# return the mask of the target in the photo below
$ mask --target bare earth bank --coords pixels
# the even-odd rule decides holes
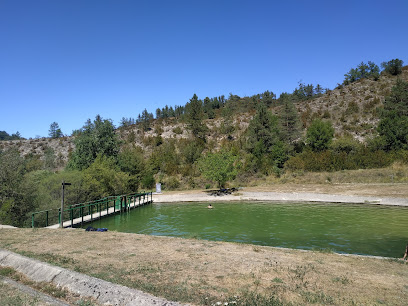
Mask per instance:
[[[158,202],[221,201],[236,201],[240,200],[255,201],[288,201],[311,202],[355,203],[359,203],[393,205],[408,206],[408,184],[277,184],[263,187],[255,187],[243,188],[231,195],[217,196],[211,196],[206,190],[172,191],[153,195],[153,201]]]

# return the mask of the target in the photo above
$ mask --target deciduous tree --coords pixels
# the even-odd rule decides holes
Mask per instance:
[[[10,149],[0,153],[0,223],[9,224],[16,226],[23,226],[25,221],[27,220],[27,214],[33,210],[35,206],[35,203],[33,198],[34,190],[34,186],[27,181],[24,176],[26,171],[24,160],[17,150]]]
[[[199,168],[203,176],[212,181],[217,183],[219,188],[225,187],[226,182],[232,179],[236,176],[237,172],[237,168],[234,166],[238,158],[228,151],[223,150],[216,153],[209,153],[199,160]]]
[[[306,137],[306,144],[314,151],[322,151],[327,149],[331,143],[334,136],[334,129],[330,121],[323,121],[320,119],[315,119],[311,124],[307,130]]]
[[[75,150],[71,156],[68,164],[68,168],[82,170],[87,168],[91,165],[98,155],[116,158],[120,149],[120,140],[115,132],[115,128],[111,120],[102,118],[98,114],[93,122],[89,119],[83,127],[78,133],[74,140],[75,146]]]

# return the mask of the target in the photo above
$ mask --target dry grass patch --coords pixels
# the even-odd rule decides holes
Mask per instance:
[[[408,289],[404,285],[408,276],[408,266],[401,261],[351,256],[296,250],[291,250],[234,243],[215,242],[112,232],[101,233],[78,230],[16,229],[1,229],[0,234],[0,246],[45,261],[70,269],[144,291],[173,300],[201,305],[235,301],[239,304],[277,305],[282,304],[375,304],[383,302],[389,305],[402,305],[408,297]]]
[[[44,302],[39,295],[34,296],[33,297],[31,291],[29,295],[24,288],[16,288],[10,284],[1,282],[2,277],[7,277],[33,289],[38,293],[40,292],[60,301],[66,302],[71,305],[99,305],[96,301],[88,298],[84,299],[78,295],[63,288],[58,287],[50,283],[42,282],[37,283],[32,281],[20,273],[9,267],[0,267],[0,305],[34,305],[38,306],[47,305],[52,305],[48,302]]]

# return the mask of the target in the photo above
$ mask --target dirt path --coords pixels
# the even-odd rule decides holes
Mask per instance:
[[[322,202],[345,203],[360,203],[408,206],[408,184],[402,184],[327,184],[293,185],[289,184],[277,185],[279,184],[266,187],[257,187],[243,188],[231,195],[217,196],[211,196],[208,191],[204,190],[198,191],[179,191],[165,192],[153,195],[153,201],[158,202],[211,201],[236,201],[240,200],[255,201],[277,201]]]

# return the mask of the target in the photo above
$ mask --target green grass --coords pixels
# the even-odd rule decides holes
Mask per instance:
[[[11,268],[7,267],[0,267],[0,276],[4,276],[8,277],[12,276],[15,272],[15,270]]]
[[[307,302],[313,304],[324,304],[322,305],[330,304],[334,304],[334,300],[332,296],[327,295],[322,292],[315,293],[315,292],[302,291],[301,294],[305,300]]]
[[[332,279],[334,281],[332,282],[339,283],[340,283],[344,285],[349,284],[351,282],[349,278],[346,276],[339,276],[341,277],[336,277]]]
[[[7,284],[4,284],[0,282],[0,305],[5,306],[20,306],[30,305],[34,306],[39,304],[39,300],[38,297],[34,297],[21,292],[13,287]]]
[[[253,291],[246,291],[241,294],[241,295],[229,298],[226,302],[222,303],[224,306],[224,303],[228,303],[228,305],[251,306],[282,306],[287,304],[283,303],[280,299],[273,295],[263,295]]]
[[[272,282],[277,283],[284,283],[282,279],[280,278],[275,277],[272,281]]]

